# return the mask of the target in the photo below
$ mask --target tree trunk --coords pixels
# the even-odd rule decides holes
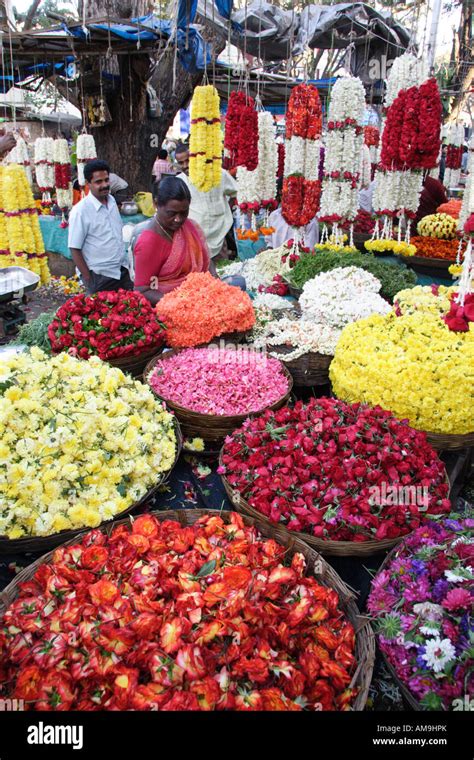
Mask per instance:
[[[31,29],[35,19],[35,15],[42,0],[33,0],[28,10],[23,28],[23,32],[24,31]]]
[[[114,63],[107,62],[108,70],[113,65],[120,75],[121,85],[106,97],[112,119],[110,123],[92,130],[96,143],[98,156],[108,161],[112,170],[128,182],[131,194],[139,190],[149,190],[152,166],[167,132],[180,108],[186,106],[190,99],[194,88],[202,80],[202,72],[191,76],[177,60],[175,85],[173,90],[174,50],[172,46],[159,62],[153,72],[152,61],[147,53],[114,56]],[[86,7],[87,18],[107,17],[111,19],[128,18],[144,15],[150,11],[148,0],[113,0],[88,0]],[[147,112],[147,82],[153,86],[162,104],[162,112],[160,118],[149,118]],[[216,55],[224,48],[224,41],[214,39]],[[99,76],[99,64],[97,60],[97,77],[94,84],[96,89]]]

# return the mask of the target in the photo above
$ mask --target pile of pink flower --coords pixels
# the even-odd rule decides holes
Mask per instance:
[[[156,394],[165,400],[197,413],[217,415],[239,415],[261,411],[275,403],[287,393],[289,384],[280,361],[242,347],[237,350],[229,348],[210,347],[199,349],[186,349],[168,358],[164,358],[157,363],[148,381]]]
[[[424,710],[463,710],[474,694],[474,673],[472,665],[472,643],[474,639],[474,623],[472,616],[474,597],[474,520],[467,516],[454,516],[456,519],[427,522],[404,540],[388,564],[374,579],[367,609],[374,616],[379,645],[400,678]]]

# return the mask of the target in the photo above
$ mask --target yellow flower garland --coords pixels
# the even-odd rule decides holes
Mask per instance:
[[[49,281],[50,275],[35,203],[33,197],[24,168],[18,165],[0,166],[0,266],[21,266],[31,270],[38,275],[43,284]]]
[[[221,183],[222,155],[222,141],[219,102],[219,97],[216,89],[211,84],[195,88],[191,106],[190,155],[189,174],[192,184],[200,191],[207,192]]]
[[[411,256],[415,255],[416,251],[416,246],[405,242],[399,242],[396,240],[385,239],[383,240],[369,240],[364,243],[364,247],[370,252],[380,253],[391,252],[396,255]]]
[[[379,405],[401,419],[408,419],[414,428],[431,432],[449,434],[462,434],[474,431],[474,326],[467,332],[452,332],[438,316],[420,312],[398,317],[393,312],[385,316],[375,315],[347,326],[340,337],[330,369],[330,377],[335,395],[347,402],[366,402],[373,406]]]

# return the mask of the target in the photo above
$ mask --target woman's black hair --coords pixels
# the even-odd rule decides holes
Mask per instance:
[[[85,164],[84,170],[84,176],[87,182],[90,182],[93,176],[94,172],[99,171],[107,171],[110,175],[110,168],[107,162],[103,160],[99,159],[95,159]]]
[[[180,178],[173,176],[168,176],[163,178],[158,182],[153,183],[152,194],[153,198],[156,202],[157,206],[164,206],[170,201],[174,200],[191,202],[191,195],[187,184]]]

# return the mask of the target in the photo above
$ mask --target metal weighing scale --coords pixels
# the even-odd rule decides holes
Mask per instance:
[[[13,267],[0,268],[0,344],[7,342],[11,336],[15,334],[20,326],[26,322],[26,316],[22,307],[27,301],[27,293],[36,289],[40,281],[40,277],[29,270],[22,267],[11,266]]]

